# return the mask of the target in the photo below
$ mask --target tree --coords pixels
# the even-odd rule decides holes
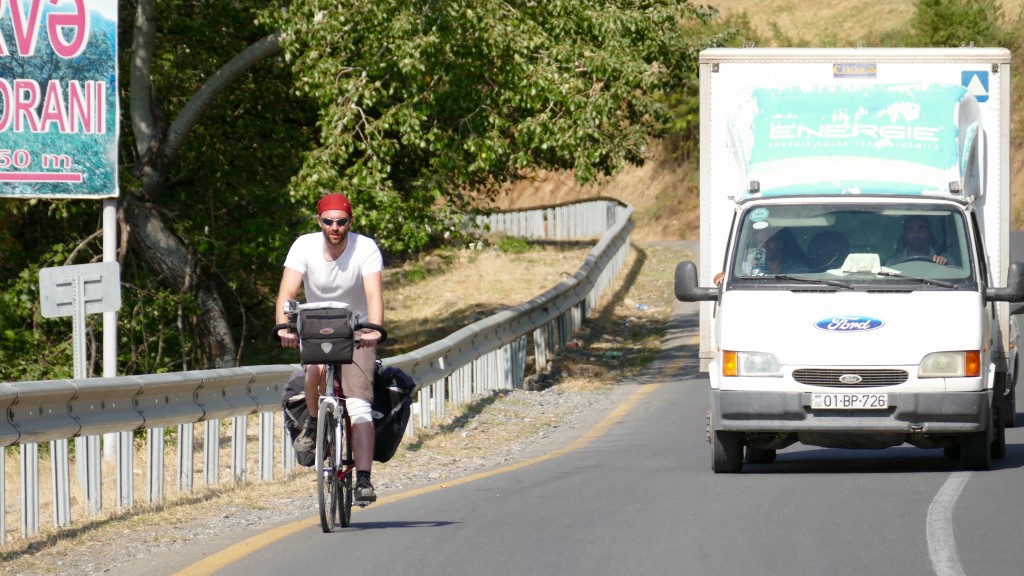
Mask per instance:
[[[698,51],[706,41],[685,24],[708,21],[716,12],[684,1],[568,0],[525,1],[475,0],[413,1],[404,0],[295,0],[266,12],[281,29],[283,46],[304,91],[318,102],[320,110],[320,145],[309,154],[292,187],[293,196],[307,203],[329,188],[347,193],[358,208],[361,225],[369,225],[385,250],[416,251],[444,236],[458,235],[461,216],[470,210],[470,192],[492,197],[502,184],[522,178],[537,170],[571,170],[581,184],[615,172],[628,163],[642,163],[645,145],[660,131],[667,112],[658,95],[678,88],[693,71]]]
[[[680,0],[500,2],[491,0],[363,1],[282,0],[258,9],[227,2],[123,0],[120,12],[123,106],[121,196],[122,280],[129,285],[121,315],[122,366],[129,372],[237,365],[250,309],[266,316],[284,252],[300,226],[313,224],[308,210],[324,191],[341,190],[353,199],[362,230],[374,236],[389,254],[413,253],[463,234],[462,220],[472,209],[470,193],[496,194],[502,184],[535,171],[570,169],[582,183],[642,161],[645,144],[661,130],[666,110],[659,95],[683,85],[704,42],[691,24],[708,21],[715,13]],[[80,234],[25,262],[29,268],[95,255],[95,235],[84,224]],[[21,212],[19,225],[45,219],[40,214],[87,214],[94,209],[59,202]],[[31,282],[21,277],[6,297],[24,300]]]

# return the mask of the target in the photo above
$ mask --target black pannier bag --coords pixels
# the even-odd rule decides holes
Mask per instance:
[[[374,461],[382,463],[389,461],[394,455],[401,443],[408,425],[416,385],[411,377],[403,371],[395,367],[383,367],[378,359],[374,376],[374,399],[372,405],[372,413],[375,431]]]
[[[314,304],[306,304],[300,307],[298,314],[297,329],[300,340],[300,360],[302,364],[352,364],[354,341],[353,325],[354,321],[351,311],[345,308],[333,307],[327,304],[321,307]]]
[[[291,375],[285,385],[282,395],[282,406],[285,426],[292,442],[298,437],[301,432],[308,414],[308,410],[305,399],[304,385],[305,375],[304,370],[296,370]],[[315,453],[303,453],[295,452],[296,460],[299,465],[308,467],[313,466],[315,459]]]

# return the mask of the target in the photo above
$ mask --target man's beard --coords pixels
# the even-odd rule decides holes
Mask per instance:
[[[324,230],[323,234],[327,243],[333,246],[339,246],[345,241],[346,235],[345,233],[339,233],[337,240],[333,239],[329,232],[325,231]]]

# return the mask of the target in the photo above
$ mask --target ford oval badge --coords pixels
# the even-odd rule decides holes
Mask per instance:
[[[838,379],[840,383],[848,385],[853,385],[858,384],[862,382],[862,377],[857,374],[843,374]]]
[[[831,332],[864,332],[878,329],[884,326],[885,322],[876,318],[861,316],[835,316],[822,319],[815,323],[815,327],[820,330]]]

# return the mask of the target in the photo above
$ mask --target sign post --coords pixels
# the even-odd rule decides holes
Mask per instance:
[[[114,261],[90,264],[45,268],[39,272],[41,313],[46,318],[72,316],[74,379],[88,378],[86,347],[85,314],[115,312],[121,307],[120,276],[119,264]],[[101,509],[101,475],[99,447],[99,437],[91,436],[84,438],[76,438],[76,468],[79,482],[83,489],[86,512],[95,516]],[[70,484],[67,467],[54,465],[53,469],[54,523],[59,526],[70,522],[68,490],[57,490]],[[54,462],[68,462],[67,439],[51,442]]]
[[[0,198],[103,199],[104,262],[116,264],[116,215],[119,120],[117,38],[118,0],[0,0]],[[104,376],[116,376],[117,343],[116,314],[107,311],[104,316]],[[76,439],[80,477],[86,460],[96,458],[98,475],[98,439],[85,439],[90,447],[79,446],[80,438]],[[66,474],[68,458],[65,439],[52,454],[55,474]],[[55,498],[54,519],[57,526],[66,523],[67,506]],[[84,368],[84,341],[75,340],[75,369]],[[23,533],[38,533],[37,518],[23,515]],[[84,327],[84,313],[73,313],[75,326]],[[91,489],[86,484],[87,506]],[[73,299],[72,306],[87,305]],[[97,475],[95,497],[99,496]],[[88,284],[79,287],[88,292]]]

